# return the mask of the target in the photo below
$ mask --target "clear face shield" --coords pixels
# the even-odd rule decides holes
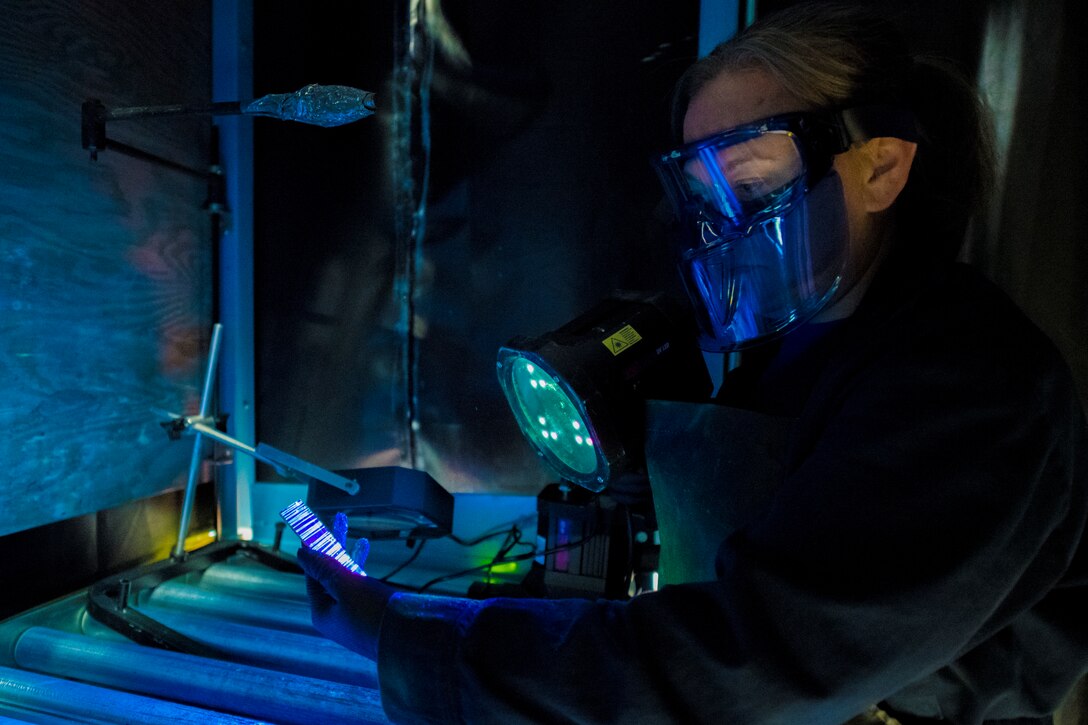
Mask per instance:
[[[832,299],[840,282],[848,254],[849,237],[841,182],[831,167],[831,157],[848,147],[843,127],[824,115],[797,113],[773,117],[711,136],[659,157],[654,165],[685,230],[681,243],[680,271],[697,315],[702,349],[715,352],[737,350],[782,334],[810,319]]]

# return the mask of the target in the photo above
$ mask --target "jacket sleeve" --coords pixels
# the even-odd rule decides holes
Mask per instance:
[[[1071,509],[1072,481],[1086,478],[1074,456],[1083,447],[1081,414],[1071,387],[1053,370],[1053,360],[995,367],[987,354],[968,350],[957,356],[923,350],[891,355],[853,378],[809,452],[783,483],[766,515],[720,544],[714,581],[671,586],[626,602],[570,600],[468,600],[405,594],[395,595],[383,619],[379,643],[379,674],[385,711],[396,722],[618,722],[797,723],[838,725],[865,708],[952,661],[1032,607],[1061,577],[1081,540],[1084,490]]]

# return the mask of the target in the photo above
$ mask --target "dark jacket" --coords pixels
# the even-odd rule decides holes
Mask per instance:
[[[677,585],[627,601],[461,599],[397,594],[384,617],[379,644],[379,675],[384,705],[392,720],[408,722],[584,722],[838,725],[879,700],[903,711],[965,724],[1050,713],[1088,665],[1088,551],[1083,539],[1088,497],[1088,450],[1083,413],[1066,367],[1051,343],[1002,293],[966,266],[954,265],[918,281],[880,276],[853,317],[830,328],[808,327],[787,335],[769,358],[730,377],[725,402],[797,418],[783,478],[765,511],[718,546],[714,581]],[[714,452],[686,451],[694,459]]]

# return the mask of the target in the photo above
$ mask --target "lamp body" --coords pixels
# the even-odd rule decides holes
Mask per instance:
[[[660,294],[652,295],[620,292],[563,326],[538,338],[515,337],[499,350],[498,365],[499,380],[520,428],[536,451],[562,478],[599,492],[611,479],[633,470],[644,469],[643,444],[644,400],[651,398],[691,401],[706,400],[713,387],[695,337],[694,326],[682,307]]]

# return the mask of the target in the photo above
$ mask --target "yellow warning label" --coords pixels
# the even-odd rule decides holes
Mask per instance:
[[[635,329],[628,324],[607,338],[602,341],[608,350],[615,356],[624,351],[642,339]]]

